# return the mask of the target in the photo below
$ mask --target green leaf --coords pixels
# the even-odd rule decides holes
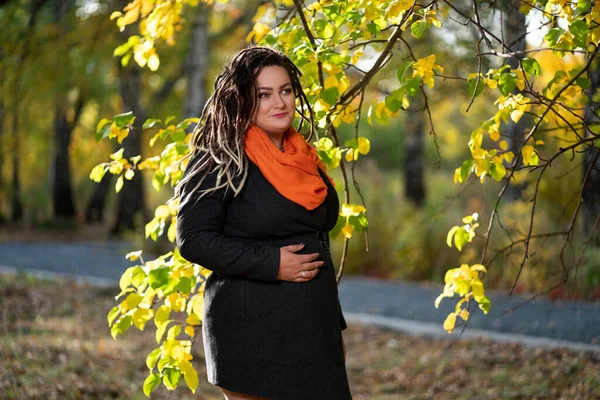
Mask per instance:
[[[103,118],[98,125],[101,128],[97,130],[97,131],[95,135],[95,139],[98,141],[102,140],[106,138],[110,135],[112,122],[110,120],[104,119]],[[104,122],[102,125],[103,120]],[[100,126],[102,123],[101,127]]]
[[[132,270],[132,274],[131,283],[134,287],[139,287],[144,281],[144,280],[148,277],[142,267],[137,266]]]
[[[455,227],[451,228],[447,235],[446,242],[448,246],[448,247],[452,247],[452,240],[454,236],[456,233],[460,228],[459,226],[453,226]]]
[[[149,284],[153,289],[157,289],[168,283],[170,278],[169,275],[170,267],[161,267],[151,270],[149,274]]]
[[[147,129],[152,128],[158,125],[161,127],[163,127],[164,126],[161,120],[159,119],[148,119],[144,122],[143,127],[143,129]]]
[[[398,111],[402,107],[403,103],[402,104],[402,99],[404,95],[404,88],[401,87],[395,90],[389,95],[385,97],[385,102],[387,107],[390,111],[394,113]]]
[[[472,97],[474,93],[477,84],[477,92],[475,93],[475,97],[479,96],[485,88],[485,84],[483,78],[479,78],[479,84],[477,78],[472,79],[468,81],[468,86],[469,96]]]
[[[413,65],[413,61],[407,61],[398,69],[397,76],[400,83],[404,82],[403,81],[405,72]]]
[[[504,177],[506,173],[506,170],[504,166],[500,163],[492,163],[491,162],[489,171],[492,178],[497,181],[501,181]]]
[[[464,160],[461,166],[460,175],[460,181],[462,182],[466,181],[468,177],[475,162],[475,160],[474,159]]]
[[[491,302],[490,301],[487,297],[483,296],[480,300],[477,300],[479,304],[479,308],[486,314],[490,311],[491,306]]]
[[[186,294],[190,294],[191,291],[195,282],[192,278],[185,276],[184,276],[179,279],[179,284],[178,282],[177,288],[180,292]]]
[[[160,382],[160,375],[157,373],[153,373],[155,374],[150,374],[145,380],[143,384],[143,391],[146,396],[149,397],[154,389],[155,389]]]
[[[374,35],[378,35],[381,29],[380,28],[378,25],[372,22],[367,25],[367,27],[368,31]]]
[[[171,139],[174,141],[184,141],[187,135],[185,131],[181,130],[176,130],[175,132],[171,134]],[[187,144],[186,147],[187,149]]]
[[[544,40],[548,42],[550,46],[555,46],[558,41],[562,35],[564,31],[562,28],[553,28],[549,30],[547,34],[544,36]]]
[[[429,24],[425,20],[421,20],[421,21],[416,22],[411,25],[411,32],[414,37],[418,39],[421,38],[427,29]]]
[[[133,112],[129,112],[120,114],[114,116],[114,123],[121,129],[126,128],[134,117]]]
[[[582,88],[584,90],[588,89],[590,85],[590,83],[588,79],[583,76],[581,76],[575,80],[576,84]]]
[[[569,26],[569,30],[573,35],[574,39],[574,43],[579,47],[585,47],[586,43],[586,39],[589,31],[585,21],[583,20],[578,20],[574,22]]]
[[[108,316],[108,326],[110,327],[115,319],[119,314],[119,308],[120,307],[116,306],[109,311]]]
[[[534,58],[528,57],[526,57],[521,60],[524,69],[528,74],[533,75],[537,77],[539,77],[541,73],[541,67],[538,61]]]
[[[330,232],[330,236],[331,238],[335,238],[340,234],[341,230],[345,225],[347,220],[345,217],[339,216],[335,226],[334,227]]]
[[[335,86],[333,86],[321,92],[321,96],[325,102],[327,102],[331,107],[335,104],[338,99],[340,95],[339,93],[339,89]]]
[[[579,15],[585,14],[586,13],[590,10],[592,2],[590,1],[592,0],[579,0],[577,3],[577,10]]]
[[[146,359],[146,364],[150,371],[154,368],[159,357],[162,351],[160,347],[155,349],[150,353],[149,353]]]
[[[420,88],[422,80],[422,78],[418,77],[412,77],[409,79],[407,79],[405,87],[406,92],[409,96],[414,97],[420,92]]]
[[[157,326],[156,336],[156,340],[159,345],[169,324],[175,320],[170,320],[167,320],[161,324]]]
[[[180,370],[175,368],[169,368],[171,367],[167,368],[166,368],[163,374],[163,382],[166,387],[171,390],[174,390],[177,386],[180,380],[181,374]]]
[[[498,86],[501,92],[504,96],[508,96],[517,86],[517,76],[513,73],[502,73],[498,81]]]
[[[119,319],[118,321],[111,329],[111,333],[112,333],[114,340],[118,334],[122,334],[126,332],[132,324],[132,318],[130,315],[126,315]]]

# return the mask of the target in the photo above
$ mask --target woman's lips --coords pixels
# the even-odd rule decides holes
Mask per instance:
[[[288,115],[287,113],[281,113],[279,114],[274,114],[273,117],[278,118],[282,118]]]

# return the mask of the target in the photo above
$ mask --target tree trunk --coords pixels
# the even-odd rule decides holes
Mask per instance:
[[[125,67],[120,67],[120,78],[119,89],[125,111],[132,111],[136,117],[133,126],[127,138],[123,141],[124,155],[127,158],[141,154],[141,134],[143,122],[146,120],[145,112],[141,104],[141,71],[135,62],[131,62]],[[144,194],[142,176],[140,173],[136,173],[132,180],[127,180],[118,195],[117,206],[117,218],[111,231],[115,235],[119,235],[128,230],[133,230],[135,227],[135,220],[137,213],[141,213],[144,225],[147,220],[144,205]]]
[[[210,58],[210,47],[208,29],[208,21],[211,8],[203,3],[201,3],[194,9],[195,15],[192,25],[192,29],[190,46],[186,63],[186,75],[188,80],[187,91],[184,108],[184,118],[199,117],[206,101],[206,78],[208,70]]]
[[[76,212],[73,197],[73,193],[71,177],[69,151],[69,147],[72,134],[72,130],[67,118],[68,107],[65,102],[59,102],[55,107],[54,130],[54,156],[52,172],[52,183],[53,209],[54,217],[70,218],[74,217]]]
[[[14,222],[20,222],[23,218],[23,208],[21,198],[20,168],[19,157],[20,153],[19,128],[19,111],[18,102],[16,100],[13,108],[12,129],[12,147],[11,151],[12,159],[12,180],[11,203],[11,220]]]
[[[4,161],[4,149],[6,148],[4,131],[5,111],[5,102],[4,102],[6,91],[5,93],[4,78],[4,70],[0,70],[0,140],[0,223],[4,223],[5,219],[4,211],[5,209],[4,199],[6,199],[6,194],[7,192],[5,186],[3,173]],[[2,64],[4,54],[1,48],[0,51],[0,64]]]
[[[62,93],[56,98],[57,102],[55,107],[54,126],[54,145],[53,164],[51,170],[52,193],[53,203],[53,211],[54,217],[65,218],[73,218],[76,212],[73,193],[70,164],[69,149],[73,130],[75,126],[83,104],[79,99],[75,115],[74,121],[69,122],[67,115],[70,107],[65,95]],[[68,14],[73,8],[73,4],[71,0],[57,0],[55,4],[55,22],[61,33],[66,34],[72,29]],[[70,87],[69,83],[65,82],[64,88]]]
[[[423,206],[426,196],[426,192],[424,178],[424,128],[425,124],[423,107],[424,103],[422,96],[418,96],[412,102],[408,110],[407,117],[405,135],[404,179],[405,185],[405,197],[419,208]]]
[[[583,165],[583,177],[590,168],[591,169],[584,186],[582,194],[583,201],[582,205],[583,211],[582,215],[583,221],[584,231],[587,236],[593,233],[593,237],[591,243],[600,246],[600,228],[596,228],[595,232],[592,232],[597,218],[600,218],[600,163],[599,148],[590,145],[585,150],[583,156],[584,160]],[[597,110],[599,106],[598,102],[593,100],[593,96],[600,88],[600,64],[596,58],[589,70],[590,86],[587,91],[588,105]],[[600,120],[597,114],[588,110],[585,115],[585,121],[589,123],[593,122],[597,124]],[[590,137],[592,133],[588,130],[585,135]]]
[[[99,223],[104,222],[104,210],[108,193],[111,187],[112,178],[113,174],[106,173],[100,182],[95,185],[93,193],[88,203],[85,214],[85,220],[89,223]]]
[[[509,47],[511,51],[524,51],[526,48],[526,17],[523,13],[519,12],[520,0],[505,0],[504,5],[504,36],[505,44]],[[508,145],[508,150],[512,151],[516,156],[521,145],[520,141],[530,121],[529,115],[523,115],[521,119],[515,124],[510,118],[504,129],[504,138]],[[505,201],[513,201],[520,198],[520,194],[525,186],[525,182],[511,182],[507,188],[504,197]],[[513,69],[519,69],[519,62],[524,56],[522,53],[507,59],[507,63]],[[519,94],[521,91],[516,87],[511,94]]]

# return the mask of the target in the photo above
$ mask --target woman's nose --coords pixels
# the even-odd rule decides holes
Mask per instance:
[[[282,107],[286,104],[281,96],[282,95],[276,95],[275,97],[274,95],[275,101],[274,107],[279,108],[284,108]]]

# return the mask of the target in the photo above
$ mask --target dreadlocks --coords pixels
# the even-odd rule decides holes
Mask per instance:
[[[232,188],[235,197],[241,190],[248,174],[248,161],[243,149],[244,134],[258,106],[255,80],[265,66],[279,66],[285,69],[290,78],[295,97],[299,98],[300,106],[299,113],[301,117],[299,132],[306,118],[304,114],[306,109],[309,114],[308,120],[311,137],[314,128],[312,112],[300,83],[301,72],[287,56],[281,52],[268,47],[252,46],[243,49],[237,53],[215,80],[213,93],[206,103],[190,142],[191,151],[188,157],[198,159],[175,188],[175,196],[179,196],[183,185],[197,175],[200,177],[199,182],[190,192],[188,199],[180,199],[183,205],[200,186],[208,174],[216,172],[216,185],[211,188],[201,191],[199,198],[211,192],[224,188]],[[242,176],[238,186],[234,182],[234,177]]]

